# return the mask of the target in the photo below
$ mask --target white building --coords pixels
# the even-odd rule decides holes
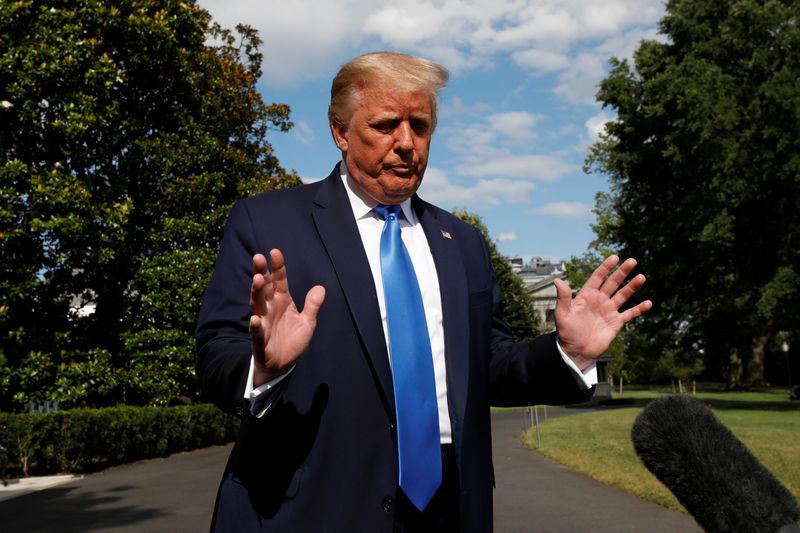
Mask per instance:
[[[541,331],[546,332],[551,331],[555,328],[554,313],[557,296],[554,280],[558,278],[565,279],[565,266],[563,262],[554,262],[550,259],[534,256],[526,265],[521,258],[510,259],[512,270],[519,275],[533,299],[535,307],[542,321],[540,325]]]

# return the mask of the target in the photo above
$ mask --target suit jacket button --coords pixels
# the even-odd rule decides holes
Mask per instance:
[[[392,497],[386,497],[384,498],[383,503],[383,510],[387,512],[392,512],[394,509],[394,501]]]

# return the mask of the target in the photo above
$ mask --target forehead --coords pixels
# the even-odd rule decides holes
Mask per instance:
[[[359,89],[354,102],[354,112],[369,116],[388,115],[432,116],[433,112],[432,96],[426,92],[405,90],[396,88],[371,85]]]

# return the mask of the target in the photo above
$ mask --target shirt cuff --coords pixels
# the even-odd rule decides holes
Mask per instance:
[[[244,399],[250,404],[250,413],[257,418],[263,417],[273,405],[275,398],[275,392],[278,388],[277,385],[283,381],[295,369],[294,365],[285,373],[262,385],[253,389],[254,365],[255,365],[253,357],[251,357],[248,375],[245,386]]]
[[[572,372],[579,385],[586,389],[590,389],[598,383],[596,364],[594,361],[583,371],[580,370],[575,363],[562,349],[557,339],[556,340],[556,346],[562,358]]]

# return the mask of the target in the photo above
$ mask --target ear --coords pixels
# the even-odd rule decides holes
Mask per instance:
[[[346,152],[348,148],[347,134],[348,132],[347,127],[348,126],[334,119],[330,121],[330,127],[333,139],[338,148],[343,152]]]

